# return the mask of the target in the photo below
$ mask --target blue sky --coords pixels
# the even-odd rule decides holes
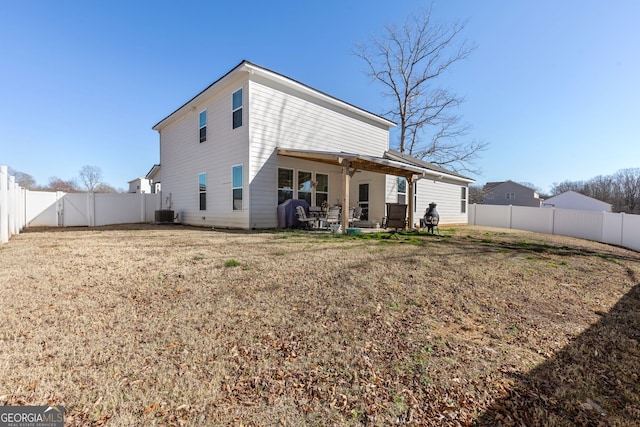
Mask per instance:
[[[388,24],[399,25],[429,3],[416,0],[361,0],[216,2],[212,1],[139,1],[1,0],[0,5],[0,163],[34,176],[38,184],[46,184],[51,176],[73,179],[84,164],[102,168],[104,181],[117,188],[127,188],[127,181],[146,174],[159,159],[158,135],[151,127],[244,59],[283,74],[377,114],[384,109],[380,88],[368,81],[364,62],[352,54],[354,42],[365,42]],[[443,23],[469,18],[464,37],[478,46],[471,57],[442,78],[441,83],[467,99],[458,112],[473,127],[470,136],[490,143],[477,163],[483,174],[470,176],[480,183],[508,180],[531,183],[546,192],[554,183],[587,179],[640,165],[640,31],[636,21],[640,16],[640,1],[618,0],[613,2],[565,0],[512,1],[436,0],[432,16]]]

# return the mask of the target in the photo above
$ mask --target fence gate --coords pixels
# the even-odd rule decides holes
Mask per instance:
[[[90,212],[89,214],[90,199],[86,193],[68,193],[58,200],[58,225],[66,227],[73,226],[90,226]]]

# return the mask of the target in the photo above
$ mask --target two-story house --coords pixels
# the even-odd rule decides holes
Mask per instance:
[[[430,202],[437,202],[442,223],[467,223],[467,187],[473,180],[430,164],[389,150],[389,128],[396,126],[393,122],[253,63],[243,61],[153,127],[160,134],[160,158],[163,208],[175,210],[181,223],[247,229],[277,227],[277,205],[293,198],[306,200],[309,205],[334,204],[362,207],[370,222],[379,222],[386,214],[386,203],[406,202],[413,224],[422,216]]]
[[[542,200],[536,190],[521,184],[509,180],[504,182],[490,182],[485,185],[483,190],[484,195],[482,204],[523,206],[536,207],[541,207]]]

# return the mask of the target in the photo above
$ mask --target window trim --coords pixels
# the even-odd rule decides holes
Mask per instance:
[[[207,139],[207,133],[206,135],[207,128],[207,123],[208,119],[207,115],[207,109],[203,109],[198,115],[199,119],[199,135],[200,143],[204,143]],[[202,115],[204,112],[204,126],[202,123]],[[203,134],[203,130],[204,132],[204,137]]]
[[[467,205],[468,197],[469,191],[468,193],[468,188],[462,185],[461,190],[461,206],[460,204],[461,212],[459,213],[463,214],[467,213]]]
[[[232,211],[244,211],[244,168],[242,163],[240,164],[232,165],[231,169],[232,179],[231,185],[232,189]],[[236,168],[240,168],[240,174],[241,172],[240,181],[240,186],[236,186],[234,181],[235,179],[235,172]],[[241,190],[240,205],[241,205],[239,209],[236,208],[235,190]]]
[[[279,196],[281,191],[290,191],[292,200],[295,195],[295,169],[287,167],[277,167],[276,184],[277,189],[276,196],[276,203],[279,204],[283,202],[278,203],[279,201]],[[279,180],[280,170],[285,170],[291,172],[291,186],[288,190],[287,187],[279,187]],[[285,201],[290,199],[286,199],[282,201]]]
[[[396,184],[397,188],[397,203],[407,204],[407,191],[408,181],[405,177],[397,176]],[[401,192],[400,187],[400,183],[402,179],[404,182],[404,192]],[[403,197],[403,201],[401,203],[400,197],[402,196]]]
[[[314,172],[314,178],[315,185],[313,188],[313,200],[316,206],[321,206],[322,202],[318,204],[318,194],[326,195],[326,200],[328,204],[329,198],[329,184],[330,182],[328,173],[318,172]],[[319,182],[318,175],[326,176],[327,184],[326,186],[327,190],[325,191],[319,191],[318,188]]]
[[[232,130],[243,126],[243,106],[244,102],[243,98],[244,94],[242,87],[232,92]],[[240,104],[238,107],[234,107],[234,101],[235,95],[240,91]],[[240,120],[238,125],[236,127],[236,121],[234,120],[238,111],[240,112]]]
[[[202,211],[207,211],[206,204],[207,182],[207,172],[203,172],[198,174],[198,178],[199,210]],[[204,178],[204,186],[202,183],[202,178]]]
[[[296,191],[295,198],[300,200],[300,193],[307,194],[309,195],[309,205],[313,201],[314,189],[313,182],[314,184],[314,172],[302,169],[297,169],[295,173],[296,183]],[[310,183],[311,187],[308,191],[300,189],[300,174],[302,173],[309,174],[310,178]],[[305,198],[301,200],[306,200]]]

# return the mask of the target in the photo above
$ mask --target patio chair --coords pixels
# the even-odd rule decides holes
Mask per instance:
[[[406,217],[407,213],[407,204],[389,203],[387,205],[387,216],[384,222],[384,228],[405,229],[407,225],[407,221]]]
[[[311,228],[315,228],[317,223],[318,219],[313,217],[308,217],[303,207],[301,206],[297,206],[296,208],[297,218],[299,222],[304,224],[305,228],[309,229]]]
[[[354,208],[350,208],[349,213],[349,225],[351,226],[355,226],[360,220],[362,213],[362,208],[358,206]]]
[[[335,224],[340,224],[341,222],[341,213],[340,215],[341,208],[338,206],[332,206],[328,209],[326,217],[323,221],[330,227]]]

